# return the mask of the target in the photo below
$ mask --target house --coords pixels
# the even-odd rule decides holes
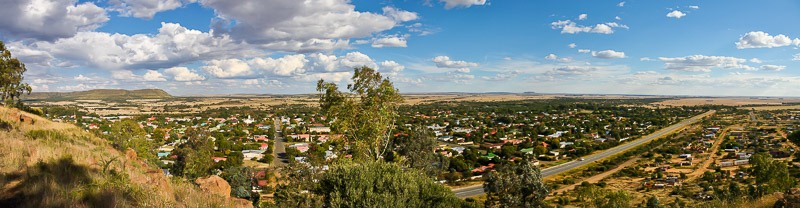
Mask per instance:
[[[679,158],[690,158],[693,156],[690,154],[681,154],[680,153]]]
[[[254,158],[259,159],[260,159],[265,151],[266,150],[242,150],[242,153],[245,160],[250,160]]]
[[[533,152],[534,148],[524,148],[526,149],[522,149],[519,151],[525,154],[529,155],[533,154]]]
[[[490,160],[496,157],[497,157],[499,156],[495,154],[490,152],[491,153],[489,153],[486,155],[480,157],[488,159]]]
[[[442,136],[437,138],[438,140],[448,142],[453,141],[453,137],[448,135],[449,136]]]
[[[499,149],[504,145],[501,143],[491,143],[487,142],[481,145],[482,146],[485,148],[490,149]]]
[[[603,138],[596,138],[594,141],[598,142],[603,143],[607,141],[607,139]]]
[[[259,149],[263,150],[267,150],[269,145],[266,143],[261,143]]]
[[[252,139],[257,142],[267,142],[269,139],[267,135],[253,135],[253,138]]]
[[[452,150],[459,153],[460,154],[464,153],[462,152],[467,148],[461,147],[454,147],[450,149]]]
[[[169,156],[170,152],[158,152],[157,155],[157,157],[165,157]]]
[[[311,132],[326,133],[330,133],[331,131],[330,127],[320,126],[311,126],[313,127],[309,127],[309,131]]]
[[[223,157],[213,157],[211,158],[215,161],[213,162],[227,161],[227,158]]]
[[[559,156],[560,153],[557,151],[550,151],[549,153],[554,156]]]
[[[301,152],[302,153],[307,152],[309,149],[309,144],[307,143],[297,143],[299,144],[294,144],[289,146],[289,148],[294,148]]]
[[[558,148],[566,148],[564,147],[568,146],[574,145],[574,142],[559,142],[559,146],[561,146]]]

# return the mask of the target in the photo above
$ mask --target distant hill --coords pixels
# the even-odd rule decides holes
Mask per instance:
[[[172,98],[172,95],[160,89],[146,89],[134,90],[112,89],[96,89],[96,90],[69,92],[34,92],[21,98],[24,100],[117,100],[140,99],[159,99]]]

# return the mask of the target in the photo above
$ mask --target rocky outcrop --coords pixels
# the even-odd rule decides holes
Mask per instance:
[[[226,199],[230,199],[231,187],[225,179],[215,175],[196,179],[195,183],[198,184],[201,190],[222,196],[226,198]]]
[[[783,194],[783,197],[779,197],[779,199],[778,199],[773,207],[776,208],[800,208],[800,189],[794,189],[790,190]]]

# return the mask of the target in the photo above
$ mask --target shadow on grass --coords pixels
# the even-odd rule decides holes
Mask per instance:
[[[113,189],[101,188],[98,189],[91,176],[94,171],[84,166],[76,164],[71,157],[65,157],[49,162],[40,162],[33,166],[28,168],[27,173],[4,174],[0,176],[5,183],[0,191],[0,207],[73,207],[78,206],[101,207],[113,207],[116,203],[118,193],[114,193]]]

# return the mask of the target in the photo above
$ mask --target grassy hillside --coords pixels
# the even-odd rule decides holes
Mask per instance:
[[[69,124],[57,123],[16,110],[0,107],[0,165],[0,207],[231,207],[235,205],[234,201],[221,196],[200,191],[193,183],[165,177],[161,171],[138,160],[132,152],[124,154],[112,148],[106,141]],[[19,121],[20,115],[27,117],[23,123]]]
[[[173,97],[168,93],[159,89],[121,90],[123,89],[98,89],[94,90],[73,92],[34,92],[29,95],[23,96],[23,100],[117,100],[140,99],[163,99]]]

